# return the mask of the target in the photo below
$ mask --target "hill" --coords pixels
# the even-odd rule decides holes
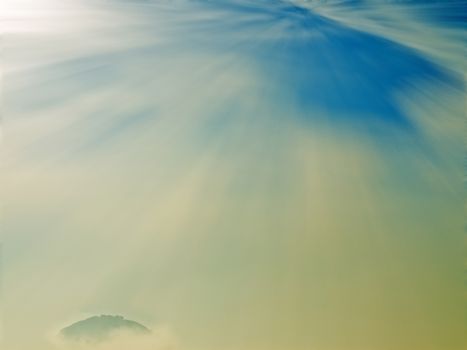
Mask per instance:
[[[148,328],[137,322],[125,319],[123,316],[99,315],[101,316],[94,316],[84,320],[75,323],[61,330],[60,333],[66,340],[84,342],[100,342],[107,339],[116,332],[121,331],[127,331],[132,333],[147,334],[151,332]]]

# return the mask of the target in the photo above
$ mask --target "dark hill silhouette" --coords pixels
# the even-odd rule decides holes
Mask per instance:
[[[108,339],[111,335],[117,331],[125,331],[138,334],[147,334],[151,331],[146,327],[135,321],[128,320],[121,316],[102,315],[100,316],[95,316],[75,323],[61,330],[60,333],[66,340],[82,342],[100,342]]]

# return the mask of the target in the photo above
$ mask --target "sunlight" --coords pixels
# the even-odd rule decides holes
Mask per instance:
[[[72,8],[78,8],[79,1],[72,2],[67,0],[63,1],[53,0],[2,0],[0,3],[0,21],[1,25],[0,29],[3,34],[25,34],[44,33],[42,32],[50,33],[60,29],[65,22],[63,19],[63,13],[68,11]]]

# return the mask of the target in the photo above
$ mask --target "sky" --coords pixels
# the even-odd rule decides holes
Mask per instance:
[[[2,27],[1,276],[2,350],[58,350],[77,349],[57,338],[60,329],[87,317],[103,314],[122,315],[154,330],[148,339],[120,333],[108,343],[78,347],[85,350],[462,350],[466,346],[464,199],[465,153],[465,1],[437,1],[121,0],[4,0],[0,6]]]

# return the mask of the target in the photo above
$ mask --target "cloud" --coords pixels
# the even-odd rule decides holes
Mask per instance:
[[[73,342],[67,341],[59,336],[55,336],[51,341],[55,349],[60,350],[178,350],[179,348],[177,339],[169,327],[159,327],[149,334],[136,334],[132,332],[124,331],[118,331],[113,333],[113,334],[107,341],[91,343],[89,342],[85,343]]]

